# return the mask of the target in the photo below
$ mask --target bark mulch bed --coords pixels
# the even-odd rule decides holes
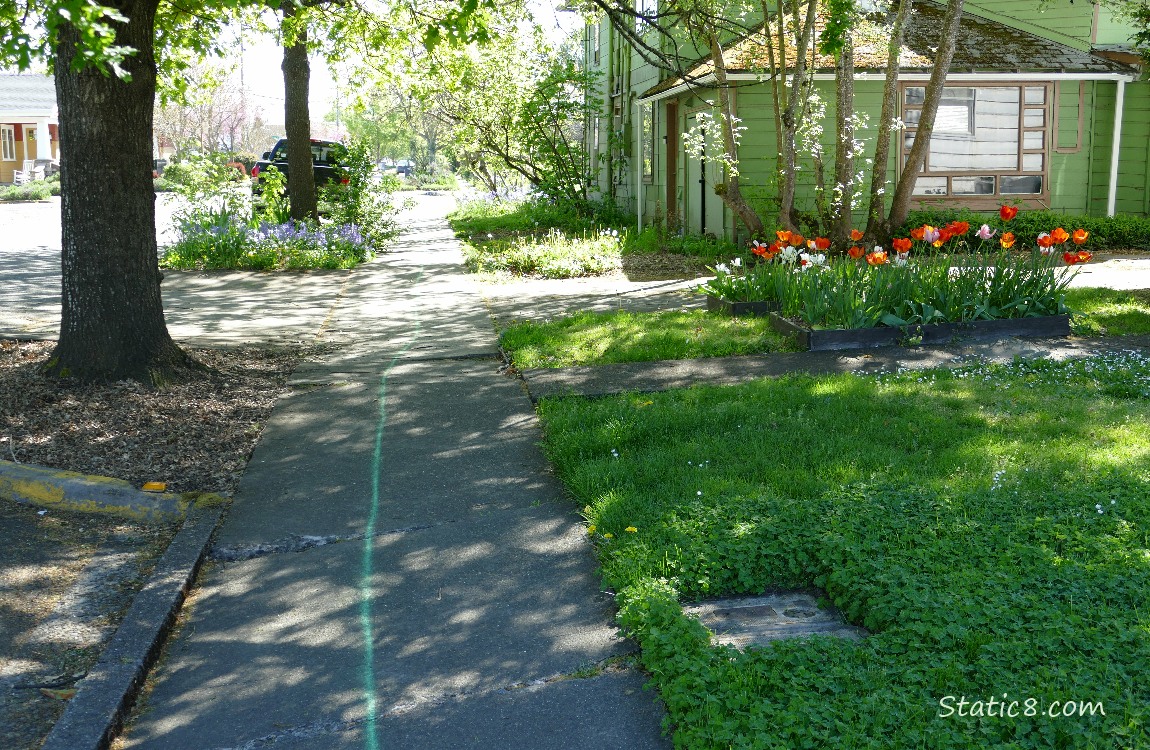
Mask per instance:
[[[130,382],[88,386],[45,378],[37,373],[54,345],[50,342],[0,341],[0,459],[120,478],[139,484],[151,480],[166,481],[171,492],[206,491],[232,495],[272,408],[296,362],[319,347],[194,349],[188,353],[211,369],[200,379],[155,390]],[[0,500],[0,749],[9,750],[37,749],[59,716],[73,688],[93,664],[176,529],[174,524],[142,523],[99,515],[29,507]]]

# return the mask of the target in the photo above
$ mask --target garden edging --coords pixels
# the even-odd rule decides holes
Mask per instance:
[[[914,324],[898,328],[885,326],[866,329],[811,329],[797,324],[772,311],[769,315],[772,328],[781,333],[795,336],[801,346],[812,351],[827,351],[911,344],[937,345],[950,343],[958,339],[981,341],[1018,337],[1035,338],[1054,338],[1070,336],[1070,315],[1061,315],[989,320],[977,320],[954,323]]]

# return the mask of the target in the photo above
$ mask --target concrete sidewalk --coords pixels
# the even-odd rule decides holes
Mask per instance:
[[[256,451],[182,625],[155,674],[142,710],[123,734],[124,748],[423,748],[654,748],[670,746],[659,730],[663,713],[641,675],[610,660],[633,649],[615,632],[611,596],[599,591],[592,552],[577,516],[538,448],[540,429],[522,383],[500,375],[495,332],[474,283],[461,269],[458,246],[440,217],[409,217],[406,244],[351,277],[325,326],[324,339],[343,344],[338,351],[297,371],[292,392],[277,408]]]

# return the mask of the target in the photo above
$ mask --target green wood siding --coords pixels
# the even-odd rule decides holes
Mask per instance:
[[[1097,45],[1128,44],[1130,40],[1132,30],[1128,24],[1117,18],[1113,10],[1105,6],[1100,6],[1098,12],[1098,17],[1095,40]]]
[[[1116,207],[1116,213],[1146,214],[1150,211],[1150,205],[1147,201],[1147,191],[1150,184],[1150,82],[1136,82],[1126,86],[1122,139],[1119,160],[1119,174]],[[1097,91],[1094,122],[1089,212],[1095,215],[1105,215],[1109,186],[1116,84],[1107,82],[1094,84]]]
[[[1053,116],[1057,123],[1057,132],[1054,136],[1050,153],[1051,209],[1085,214],[1090,208],[1091,182],[1083,177],[1091,174],[1093,152],[1091,147],[1093,135],[1092,124],[1093,101],[1095,84],[1091,82],[1083,82],[1081,98],[1079,82],[1068,81],[1060,83],[1056,88],[1057,96]],[[1081,133],[1079,129],[1080,113],[1082,124]]]
[[[1093,19],[1093,8],[1091,3],[1084,0],[1071,4],[1065,0],[1050,3],[1044,10],[1039,10],[1036,0],[966,0],[964,12],[980,16],[1013,28],[1056,41],[1083,51],[1090,50]]]

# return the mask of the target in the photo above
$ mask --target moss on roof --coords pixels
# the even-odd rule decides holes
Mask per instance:
[[[1081,73],[1137,73],[1132,67],[970,14],[966,12],[962,19],[950,72],[995,74],[1033,72]],[[919,0],[909,18],[900,55],[900,69],[906,73],[928,72],[933,68],[944,11],[942,6],[928,0]],[[885,73],[888,43],[893,24],[893,15],[865,17],[855,30],[855,64],[857,71]],[[728,73],[768,73],[772,71],[764,29],[760,28],[726,50]],[[645,97],[673,88],[689,80],[699,80],[714,71],[710,60],[703,60],[684,77],[670,77],[644,93]],[[834,71],[834,60],[830,55],[815,54],[815,69],[820,72]],[[788,61],[792,61],[797,53],[792,43],[788,45]],[[772,21],[768,27],[777,39],[777,22]]]

